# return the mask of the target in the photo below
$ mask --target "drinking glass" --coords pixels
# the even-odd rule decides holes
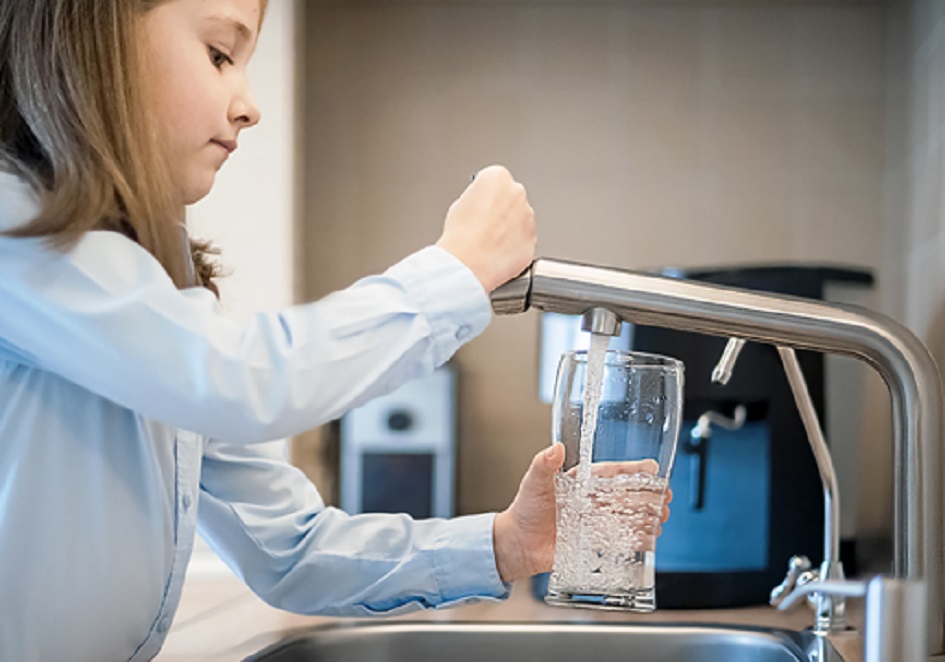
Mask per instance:
[[[591,350],[589,363],[587,351],[569,351],[562,354],[557,374],[553,404],[553,442],[563,442],[566,460],[556,477],[557,529],[555,557],[546,600],[549,604],[646,611],[656,609],[654,568],[656,539],[675,454],[682,413],[683,366],[679,360],[656,355],[613,350]]]

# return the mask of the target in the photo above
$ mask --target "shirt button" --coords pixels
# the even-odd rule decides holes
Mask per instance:
[[[457,330],[455,336],[457,340],[462,341],[466,339],[470,336],[471,332],[470,326],[465,325],[461,325]]]
[[[189,493],[185,493],[182,499],[182,503],[184,511],[189,511],[192,505],[193,501],[192,497]]]
[[[162,618],[158,624],[157,629],[159,633],[166,633],[170,628],[172,620],[170,616],[166,616]]]

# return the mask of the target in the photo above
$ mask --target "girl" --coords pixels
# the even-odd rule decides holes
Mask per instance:
[[[0,614],[0,660],[145,660],[158,653],[177,606],[196,527],[239,576],[270,604],[302,613],[367,615],[506,595],[508,582],[550,568],[554,533],[553,473],[563,460],[559,447],[536,456],[511,507],[499,514],[424,521],[389,515],[348,516],[325,505],[311,484],[263,441],[300,433],[443,363],[491,319],[487,292],[525,268],[536,246],[533,216],[522,187],[502,167],[485,168],[449,209],[440,240],[387,270],[323,300],[236,325],[220,313],[207,246],[186,240],[183,207],[207,194],[222,163],[237,149],[239,133],[260,120],[245,79],[266,0],[0,0]]]
[[[217,170],[237,148],[239,133],[260,120],[245,80],[266,0],[0,0],[0,614],[0,660],[145,660],[158,653],[176,610],[196,528],[246,583],[271,604],[302,613],[367,615],[505,596],[509,582],[550,568],[554,543],[554,473],[564,460],[560,446],[536,455],[512,504],[503,513],[418,522],[401,515],[350,515],[326,507],[312,485],[266,441],[302,432],[408,380],[431,372],[490,321],[488,292],[526,267],[536,246],[533,216],[523,188],[501,167],[485,168],[448,211],[440,240],[389,269],[322,300],[236,326],[219,311],[208,246],[189,241],[183,228],[184,206],[207,195]]]

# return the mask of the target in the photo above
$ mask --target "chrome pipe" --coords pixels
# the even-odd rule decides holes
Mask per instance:
[[[936,654],[945,652],[943,564],[943,467],[942,386],[939,372],[929,351],[913,333],[889,317],[858,307],[753,291],[542,258],[535,261],[525,273],[492,293],[494,312],[501,314],[533,309],[579,315],[592,307],[605,307],[629,322],[851,356],[865,361],[880,373],[889,388],[893,411],[895,470],[894,574],[902,578],[926,580],[929,651]]]
[[[806,384],[805,378],[793,349],[778,347],[779,353],[818,468],[824,492],[824,544],[823,561],[833,564],[839,563],[840,533],[840,506],[838,482],[834,465]]]
[[[712,383],[724,386],[728,384],[732,376],[735,364],[746,342],[743,338],[730,338],[727,342],[722,356],[713,371],[711,377]]]
[[[918,662],[924,660],[921,642],[925,636],[923,629],[927,624],[922,618],[922,611],[927,603],[927,586],[921,582],[885,579],[878,576],[869,582],[866,597],[865,647],[866,655],[864,662],[883,662],[887,660],[899,660],[903,662]]]
[[[845,580],[843,568],[840,558],[840,500],[838,480],[832,460],[801,366],[793,349],[779,346],[778,351],[781,359],[820,474],[823,492],[824,520],[824,549],[822,562],[818,575],[820,581]],[[844,597],[820,592],[817,599],[815,632],[830,633],[843,631],[846,625]]]

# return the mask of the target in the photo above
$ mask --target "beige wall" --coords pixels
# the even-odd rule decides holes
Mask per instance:
[[[540,225],[540,254],[636,269],[768,261],[828,261],[880,268],[883,262],[885,114],[885,11],[880,4],[858,2],[802,3],[757,3],[559,3],[307,3],[305,8],[304,213],[300,235],[304,257],[303,295],[315,298],[385,266],[436,238],[446,209],[477,169],[491,162],[505,163],[527,187]],[[532,454],[549,441],[550,410],[536,399],[537,316],[497,319],[481,338],[462,350],[460,508],[464,513],[505,506]],[[944,246],[941,221],[934,237]],[[942,261],[921,256],[938,270]]]
[[[898,312],[907,325],[924,338],[940,366],[945,363],[945,196],[945,67],[945,4],[936,0],[917,0],[903,18],[906,40],[903,75],[907,100],[902,150],[897,155],[901,158],[890,167],[903,191],[900,215],[888,219],[888,233],[891,238],[889,249],[899,267],[904,293]]]
[[[883,293],[883,303],[887,311],[915,332],[927,344],[939,366],[945,365],[945,3],[940,0],[910,0],[893,4],[888,23],[889,42],[888,79],[886,211],[882,265],[886,286]]]

